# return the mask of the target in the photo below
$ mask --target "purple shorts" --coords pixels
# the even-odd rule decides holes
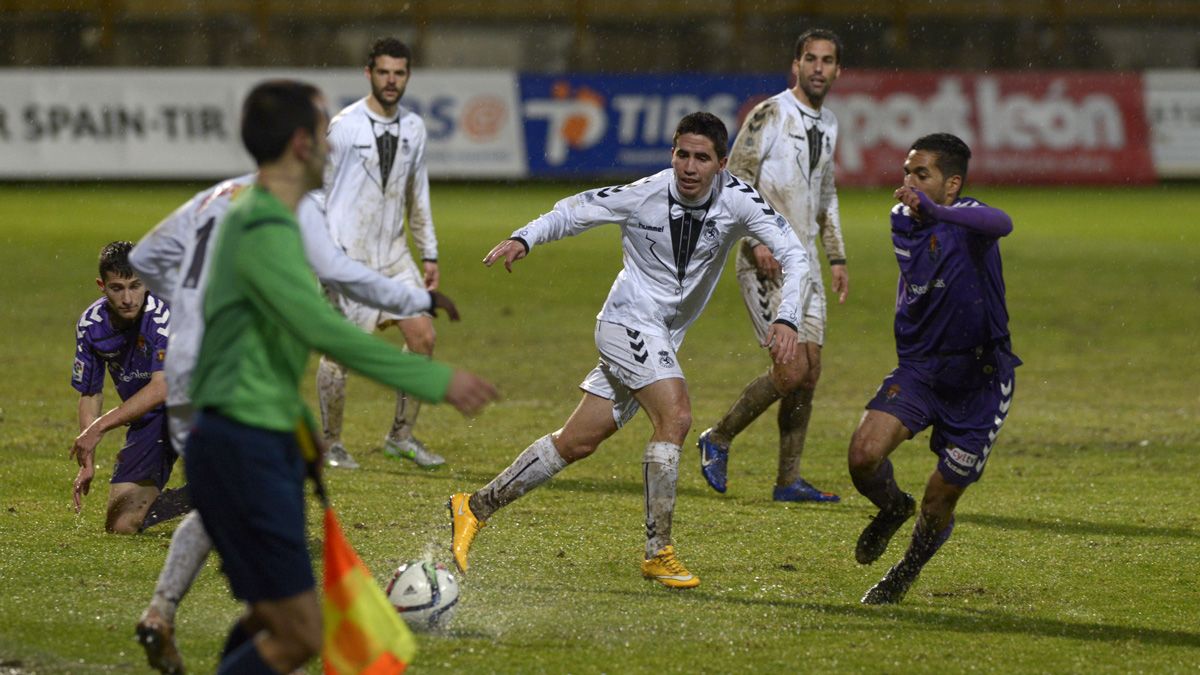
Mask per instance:
[[[119,450],[110,483],[139,483],[152,482],[161,491],[169,479],[177,456],[170,444],[166,414],[155,414],[148,420],[142,420],[130,426],[126,434],[125,445]]]
[[[1013,358],[1001,353],[985,375],[970,383],[970,387],[938,386],[939,376],[945,373],[945,367],[931,369],[902,364],[886,377],[875,396],[865,407],[870,410],[877,410],[895,416],[914,436],[932,425],[930,449],[939,456],[937,468],[947,482],[964,488],[980,478],[986,462],[1011,405],[1015,383]]]

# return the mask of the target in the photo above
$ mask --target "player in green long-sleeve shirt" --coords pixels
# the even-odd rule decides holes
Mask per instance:
[[[305,257],[294,212],[301,195],[320,185],[328,146],[325,140],[328,121],[319,90],[290,80],[259,84],[249,95],[243,108],[242,139],[260,167],[255,186],[237,199],[219,228],[204,303],[206,329],[192,381],[192,402],[201,410],[184,455],[196,505],[220,555],[234,595],[249,604],[248,611],[233,625],[218,672],[257,673],[291,672],[319,653],[322,638],[321,619],[305,534],[304,461],[316,461],[312,418],[297,389],[311,349],[317,350],[377,381],[430,402],[445,401],[470,415],[496,396],[495,388],[475,375],[397,349],[344,321],[324,299]]]

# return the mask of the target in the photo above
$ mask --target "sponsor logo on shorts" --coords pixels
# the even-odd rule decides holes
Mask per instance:
[[[946,456],[948,460],[960,466],[968,469],[974,467],[978,459],[978,457],[959,448],[953,447],[947,447],[945,450]]]
[[[674,361],[671,355],[668,351],[663,350],[658,352],[660,365],[666,368],[670,368],[674,366]]]
[[[74,361],[72,375],[73,381],[77,383],[82,383],[85,367],[84,363],[81,359],[77,358]]]

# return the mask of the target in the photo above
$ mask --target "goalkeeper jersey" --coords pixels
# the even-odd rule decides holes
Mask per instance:
[[[781,264],[784,276],[782,301],[775,319],[795,328],[813,290],[808,259],[791,226],[753,188],[723,169],[714,176],[712,188],[702,201],[689,203],[677,195],[673,169],[668,169],[630,184],[586,191],[558,202],[552,210],[512,234],[531,249],[542,243],[571,236],[608,222],[620,226],[624,263],[597,318],[655,335],[670,337],[676,346],[710,299],[730,249],[742,236],[753,236],[767,244]]]
[[[306,260],[295,215],[265,189],[256,184],[237,197],[218,229],[204,301],[205,330],[192,381],[192,399],[196,408],[211,408],[243,424],[276,431],[293,431],[302,418],[315,427],[297,389],[311,350],[316,350],[381,383],[432,403],[444,399],[452,371],[447,365],[401,351],[349,324],[325,301]]]

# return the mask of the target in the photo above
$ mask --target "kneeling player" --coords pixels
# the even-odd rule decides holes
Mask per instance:
[[[926,564],[953,532],[955,505],[967,487],[979,478],[1012,401],[1015,367],[1021,363],[1011,350],[998,239],[1013,231],[1008,214],[961,195],[971,150],[954,135],[941,133],[922,137],[913,144],[904,164],[904,186],[894,193],[899,203],[891,212],[892,237],[900,271],[894,328],[899,363],[878,390],[854,434],[849,449],[849,467],[856,489],[881,509],[857,540],[856,558],[860,564],[871,564],[883,554],[892,536],[915,511],[915,500],[897,487],[888,455],[904,441],[932,425],[930,448],[940,458],[928,481],[911,543],[903,558],[861,599],[866,605],[899,603]]]
[[[88,494],[95,472],[95,450],[106,431],[128,424],[125,445],[116,457],[110,488],[106,519],[106,531],[125,534],[137,532],[154,509],[154,522],[187,511],[186,490],[161,492],[169,479],[176,457],[169,443],[164,406],[166,387],[162,369],[167,345],[169,310],[166,304],[149,293],[127,262],[132,243],[118,240],[101,250],[97,283],[104,295],[85,310],[77,323],[77,345],[71,383],[81,394],[78,406],[79,432],[69,453],[81,466],[74,482],[73,499],[77,513],[82,507],[82,496]],[[107,367],[122,404],[102,415],[104,371]]]

